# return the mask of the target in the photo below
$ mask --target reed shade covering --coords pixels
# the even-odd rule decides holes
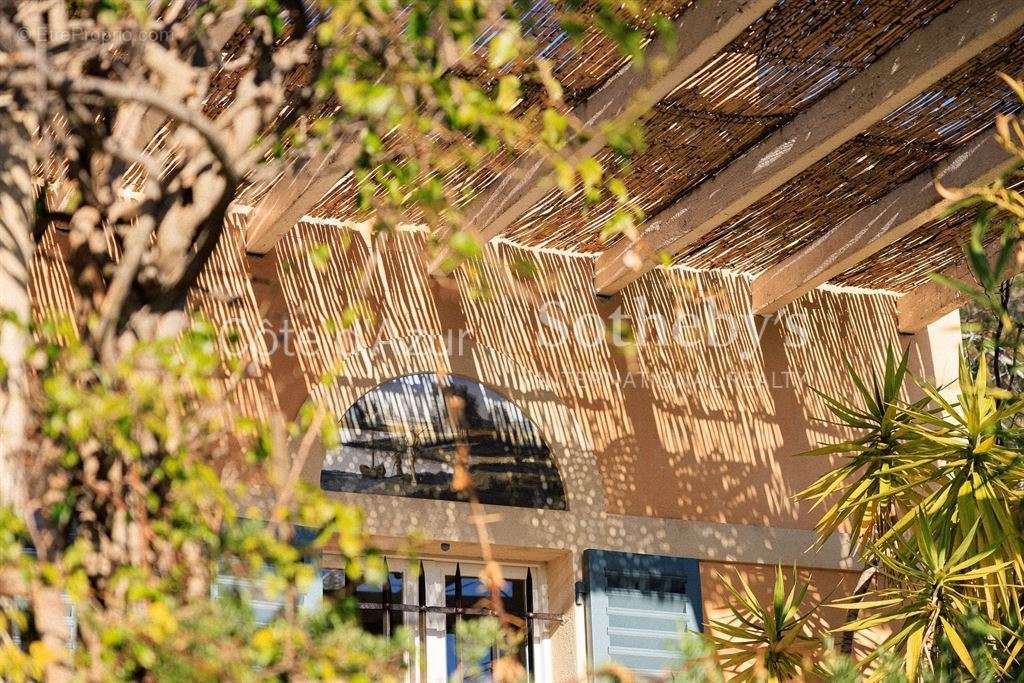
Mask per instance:
[[[647,151],[633,158],[624,175],[629,192],[650,217],[729,163],[745,149],[784,124],[823,95],[855,75],[912,32],[955,3],[950,0],[916,0],[909,2],[852,2],[837,0],[789,0],[777,4],[661,103],[644,120]],[[507,237],[520,243],[588,252],[603,251],[607,245],[600,240],[600,229],[616,207],[610,200],[590,207],[580,195],[567,200],[556,190],[510,228]]]
[[[594,26],[588,27],[580,43],[574,43],[560,29],[555,4],[547,0],[536,0],[524,18],[525,31],[542,46],[540,55],[552,61],[555,74],[563,87],[566,103],[573,106],[583,101],[626,65],[628,60],[610,38]],[[516,161],[516,156],[500,152],[487,159],[475,170],[460,169],[448,174],[446,181],[466,188],[463,198],[464,203],[494,182]],[[365,219],[370,216],[353,210],[357,187],[350,173],[342,179],[309,214],[314,217],[327,218]],[[673,20],[692,5],[694,0],[656,0],[645,4],[641,27],[653,34],[652,17],[659,13]],[[538,111],[543,93],[532,83],[524,83],[523,98],[517,109],[529,116]],[[412,223],[422,222],[422,214],[412,210],[403,218]]]
[[[675,262],[698,268],[730,268],[755,274],[791,256],[859,210],[946,158],[953,149],[981,135],[990,135],[992,122],[997,114],[1015,112],[1021,103],[996,73],[1021,74],[1024,64],[1024,30],[988,49],[966,65],[755,204],[742,215],[720,227],[700,243],[676,257]],[[934,266],[914,250],[916,275],[907,271],[907,261],[898,249],[890,266],[900,261],[899,276],[910,282],[920,281]],[[875,270],[875,278],[840,276],[837,281],[858,286],[906,291],[886,279],[884,270]],[[933,232],[938,224],[924,226],[902,242],[908,247]],[[878,261],[874,258],[856,267],[855,272],[868,272]],[[962,241],[966,233],[959,228],[952,231],[954,239]]]
[[[821,98],[853,78],[895,46],[952,7],[973,0],[781,0],[644,117],[646,149],[620,167],[607,149],[600,155],[625,181],[630,193],[649,218],[682,197]],[[755,275],[791,256],[858,211],[947,157],[951,150],[977,136],[989,134],[995,114],[1015,112],[1020,105],[995,72],[1024,77],[1024,31],[1001,41],[738,215],[674,257],[676,263],[700,269],[723,268]],[[560,30],[553,0],[536,0],[527,13],[527,29],[554,64],[570,106],[583,102],[627,64],[617,47],[594,26],[576,44]],[[927,272],[958,258],[965,216],[929,223],[833,281],[838,283],[903,292],[924,281]],[[611,246],[600,238],[600,230],[616,206],[611,202],[587,203],[580,193],[567,197],[555,189],[511,225],[502,236],[521,245],[596,254]],[[465,202],[500,178],[517,159],[505,152],[485,159],[477,168],[454,170],[447,180],[463,187]],[[369,219],[355,210],[355,183],[348,173],[308,214],[332,222]],[[651,32],[650,18],[658,13],[677,20],[696,0],[659,0],[644,6],[643,26]],[[214,115],[229,105],[238,72],[221,75],[205,108]],[[267,178],[240,191],[239,205],[256,206],[269,184]],[[520,108],[528,117],[539,110],[543,94],[527,85]],[[309,74],[299,68],[288,81],[292,88],[306,82]],[[245,27],[225,46],[228,56],[241,44]],[[420,223],[422,216],[411,212],[404,220]]]
[[[835,282],[846,286],[867,287],[906,293],[930,281],[928,275],[933,272],[940,272],[963,260],[963,247],[976,216],[976,209],[967,208],[930,223],[884,249],[878,254],[835,278]],[[994,225],[986,236],[985,242],[988,246],[999,239],[1000,232]],[[1024,191],[1024,180],[1018,180],[1008,185],[1019,192]],[[908,260],[908,253],[913,255],[912,260]]]
[[[753,143],[785,123],[817,99],[856,74],[913,31],[955,4],[955,0],[915,0],[911,2],[850,2],[838,0],[789,0],[779,3],[645,117],[647,151],[633,158],[622,174],[630,191],[649,216],[714,173]],[[600,238],[600,227],[615,208],[611,201],[589,206],[580,195],[569,198],[554,190],[503,235],[521,244],[588,252],[600,252],[607,246]],[[592,28],[580,47],[564,39],[552,53],[570,105],[581,102],[625,64],[608,39]],[[319,218],[365,219],[352,209],[356,186],[348,175],[309,214]],[[496,155],[471,174],[455,173],[448,179],[463,185],[472,193],[484,189],[516,160],[509,155]],[[645,16],[660,11],[674,19],[692,3],[662,2],[645,8]],[[537,99],[527,96],[521,107],[532,107]],[[410,221],[418,221],[419,215],[408,215]]]
[[[912,2],[795,1],[780,2],[703,68],[658,105],[643,120],[648,148],[620,170],[633,196],[649,217],[711,176],[766,135],[792,120],[799,112],[864,69],[897,43],[955,4],[955,0],[919,0]],[[996,114],[1014,112],[1019,104],[995,73],[1020,74],[1024,68],[1024,36],[1023,32],[997,44],[939,83],[676,257],[675,262],[697,268],[723,268],[756,274],[798,251],[849,216],[945,158],[958,145],[986,132]],[[553,190],[503,235],[518,244],[594,253],[609,246],[599,238],[601,228],[615,206],[608,201],[591,206],[579,195],[569,197]],[[624,62],[585,55],[589,43],[564,57],[559,69],[572,102],[580,102]],[[311,213],[322,218],[360,218],[351,211],[354,183],[344,179]],[[516,159],[498,155],[473,174],[458,179],[474,191],[482,190]],[[941,259],[921,259],[920,271],[906,283],[921,282],[936,263],[945,264],[956,258],[962,229],[953,228]],[[856,285],[872,288],[892,288],[883,277],[858,277]],[[934,226],[926,226],[898,244],[914,247]],[[904,252],[888,249],[894,258],[877,275],[901,261],[900,272],[906,277]],[[610,151],[601,160],[614,164]],[[669,14],[676,15],[686,7],[685,3]],[[595,38],[602,51],[610,46]]]

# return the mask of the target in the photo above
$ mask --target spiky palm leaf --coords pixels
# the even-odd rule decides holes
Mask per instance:
[[[887,351],[883,375],[871,377],[870,388],[847,361],[847,369],[858,391],[860,403],[844,402],[819,393],[835,418],[830,422],[861,433],[858,437],[841,443],[828,445],[800,454],[804,456],[844,454],[844,463],[825,474],[796,496],[813,502],[813,507],[826,506],[816,527],[819,547],[846,524],[850,530],[854,549],[861,555],[886,531],[893,517],[915,507],[920,501],[920,493],[914,486],[921,477],[919,460],[905,458],[902,451],[904,443],[917,437],[910,429],[907,408],[901,401],[907,376],[908,351],[897,358],[891,348]],[[918,411],[925,410],[926,398],[908,408]]]
[[[771,604],[764,607],[751,588],[745,576],[737,571],[739,589],[727,577],[720,577],[734,599],[730,604],[731,618],[711,621],[712,639],[719,651],[723,668],[739,672],[729,680],[741,682],[765,680],[774,683],[802,677],[813,668],[813,658],[823,647],[822,642],[811,634],[808,622],[814,615],[817,605],[801,613],[801,606],[809,589],[809,584],[802,582],[794,569],[793,584],[787,594],[782,568],[777,566]]]
[[[933,652],[941,632],[965,669],[973,675],[978,666],[965,643],[963,625],[974,610],[985,603],[977,587],[987,585],[1008,563],[992,563],[988,561],[997,551],[993,548],[977,553],[973,552],[972,538],[968,538],[956,545],[952,543],[953,529],[931,521],[924,513],[918,512],[913,518],[911,537],[896,547],[895,552],[878,553],[884,572],[890,577],[889,586],[857,599],[834,603],[833,607],[869,611],[866,616],[840,627],[837,631],[855,631],[895,622],[898,629],[861,664],[866,665],[885,651],[903,651],[907,680],[916,681],[922,659],[930,666]],[[878,680],[877,674],[867,680]]]
[[[914,485],[925,494],[919,503],[903,514],[879,540],[880,545],[894,541],[909,531],[921,513],[950,527],[953,545],[966,544],[971,555],[978,556],[992,549],[986,556],[985,565],[1004,567],[992,576],[993,583],[984,587],[987,614],[992,618],[1000,608],[1014,614],[1019,609],[1019,587],[1024,584],[1024,561],[1020,531],[1014,516],[1024,496],[1024,459],[1012,444],[1018,443],[1022,435],[1007,433],[1016,416],[1024,412],[1024,399],[998,402],[1002,392],[989,386],[988,369],[981,363],[975,376],[971,376],[966,360],[962,358],[960,372],[960,401],[953,405],[935,388],[922,386],[923,391],[944,412],[938,413],[908,411],[915,421],[909,429],[920,437],[912,448],[905,449],[905,456],[922,478]]]

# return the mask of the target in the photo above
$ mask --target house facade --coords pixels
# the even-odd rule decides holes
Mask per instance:
[[[223,331],[239,331],[265,371],[236,390],[240,406],[256,413],[269,408],[254,397],[272,396],[287,416],[310,400],[325,408],[341,428],[341,446],[315,448],[303,465],[303,478],[337,499],[361,507],[372,542],[387,553],[392,586],[363,588],[364,618],[371,629],[410,628],[418,643],[415,680],[445,681],[458,661],[456,620],[473,618],[481,587],[478,578],[487,551],[500,561],[508,584],[508,609],[529,619],[529,645],[523,653],[536,680],[566,680],[611,660],[654,674],[678,660],[673,644],[680,624],[704,630],[729,602],[723,580],[739,572],[764,591],[779,564],[812,582],[815,600],[845,596],[859,573],[841,534],[814,548],[816,512],[795,496],[835,461],[794,455],[847,435],[818,420],[828,414],[816,390],[847,397],[856,391],[843,363],[866,375],[881,364],[887,349],[910,348],[913,372],[944,385],[955,378],[960,335],[958,314],[948,314],[915,334],[899,333],[896,294],[834,287],[821,288],[773,316],[752,315],[749,275],[678,267],[653,271],[613,298],[592,295],[593,257],[494,243],[484,259],[486,295],[465,277],[442,281],[427,272],[422,234],[410,232],[387,241],[376,254],[358,234],[307,220],[288,234],[269,258],[244,255],[244,215],[239,214],[217,253],[221,271],[210,269],[208,285],[246,281],[245,294],[226,307],[198,298],[194,305]],[[470,418],[468,465],[482,505],[486,550],[470,504],[450,488],[456,451],[440,385],[464,396]],[[322,559],[325,591],[338,590],[340,558],[327,551]],[[522,281],[511,266],[526,257],[536,265],[536,276]],[[357,303],[366,313],[350,327],[333,324]],[[326,260],[307,257],[313,249],[330,252]],[[857,642],[865,646],[880,634],[864,633]],[[824,611],[839,624],[843,613]]]
[[[241,383],[235,394],[239,408],[258,416],[278,407],[291,417],[309,400],[324,408],[340,426],[340,445],[316,446],[303,464],[302,478],[364,511],[366,532],[388,558],[390,586],[359,588],[365,626],[383,633],[404,625],[418,642],[412,680],[445,681],[459,662],[456,622],[479,616],[480,572],[488,552],[503,566],[509,612],[523,616],[529,632],[522,655],[536,681],[568,680],[612,660],[653,675],[677,662],[678,628],[705,630],[729,603],[724,581],[741,571],[757,590],[766,590],[778,564],[812,583],[815,601],[851,592],[858,571],[841,533],[815,548],[816,512],[795,496],[835,462],[826,457],[798,458],[795,454],[848,435],[818,420],[828,415],[816,390],[847,397],[856,391],[843,363],[865,375],[881,365],[887,349],[910,348],[913,372],[944,385],[954,380],[961,332],[955,311],[911,335],[898,332],[896,294],[823,287],[772,317],[752,315],[749,275],[682,268],[656,269],[611,299],[592,294],[594,258],[500,243],[489,246],[480,282],[430,276],[422,257],[424,235],[412,231],[388,241],[375,255],[357,231],[305,221],[288,234],[271,257],[253,258],[243,251],[245,214],[236,214],[204,281],[207,292],[239,287],[237,298],[197,296],[192,305],[226,334],[239,334],[263,371]],[[481,510],[450,489],[457,449],[441,386],[464,398],[468,427],[462,435]],[[34,264],[53,286],[37,298],[40,313],[62,302],[61,236],[49,234]],[[322,581],[314,593],[341,589],[341,556],[328,550],[321,559]],[[536,265],[536,276],[522,281],[511,266],[526,257]],[[366,312],[354,325],[334,325],[356,303]],[[863,633],[857,643],[865,647],[881,633]],[[840,624],[842,612],[825,609],[825,618]],[[307,257],[313,249],[330,252],[326,260]]]
[[[304,480],[365,511],[365,528],[390,565],[387,585],[358,587],[363,624],[381,634],[406,626],[416,642],[411,681],[442,682],[463,662],[457,624],[479,617],[480,573],[488,556],[501,561],[506,609],[523,620],[522,660],[536,681],[570,681],[612,660],[654,677],[678,662],[677,629],[707,630],[729,601],[725,580],[739,571],[765,593],[777,566],[792,568],[812,583],[814,602],[849,595],[859,571],[842,534],[816,542],[817,511],[796,496],[837,460],[796,454],[850,436],[829,424],[822,394],[851,397],[856,390],[845,365],[866,376],[880,366],[888,350],[910,349],[912,372],[943,387],[955,381],[960,337],[957,296],[928,281],[928,272],[965,275],[959,245],[972,218],[935,192],[935,179],[953,187],[991,180],[1013,162],[992,137],[993,117],[1020,109],[994,72],[1024,72],[1024,3],[1017,0],[915,0],[901,3],[810,0],[700,0],[672,4],[682,39],[662,80],[641,90],[624,63],[583,49],[558,64],[570,105],[586,113],[655,93],[644,121],[650,140],[626,181],[649,217],[636,239],[601,240],[602,221],[614,207],[594,206],[542,184],[532,158],[481,170],[465,210],[486,244],[474,273],[437,274],[426,234],[414,224],[385,239],[370,239],[365,216],[354,215],[352,177],[288,170],[269,187],[247,188],[189,305],[242,347],[258,370],[234,389],[238,407],[258,417],[280,408],[288,418],[312,401],[339,425],[341,445],[316,446],[301,465]],[[49,229],[32,265],[37,311],[70,310],[63,233]],[[327,549],[316,594],[343,590],[339,551]],[[455,482],[460,465],[471,475],[479,509]],[[451,395],[460,399],[462,428],[452,427]],[[825,608],[823,626],[837,626],[846,614]],[[881,633],[864,632],[857,643],[866,647]]]

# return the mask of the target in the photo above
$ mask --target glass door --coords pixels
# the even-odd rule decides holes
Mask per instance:
[[[423,660],[422,647],[424,641],[423,632],[423,604],[419,597],[423,593],[421,571],[403,558],[387,558],[388,580],[382,585],[364,583],[353,585],[347,582],[344,569],[328,569],[323,571],[323,582],[324,594],[335,598],[352,597],[358,602],[358,623],[368,633],[389,637],[395,634],[396,629],[404,627],[411,632],[415,645],[411,661],[407,662],[410,672],[408,679],[411,683],[426,680],[415,665]]]
[[[370,633],[389,636],[402,625],[409,630],[415,642],[414,661],[409,662],[409,683],[444,683],[455,680],[475,683],[491,680],[491,668],[499,653],[494,648],[475,648],[459,636],[466,624],[495,613],[489,608],[489,594],[479,577],[483,564],[476,562],[424,560],[412,563],[402,558],[388,558],[388,581],[383,585],[346,585],[343,570],[326,570],[324,574],[324,593],[329,595],[354,597],[358,601],[360,625]],[[548,603],[541,567],[502,565],[504,583],[500,591],[504,611],[521,634],[516,656],[534,683],[547,683],[551,680],[547,626],[559,617],[538,610]]]
[[[453,574],[445,573],[445,609],[446,625],[445,632],[447,673],[449,678],[475,682],[489,680],[495,660],[502,655],[497,645],[487,648],[473,647],[472,643],[464,643],[458,634],[471,622],[494,614],[491,591],[476,574],[464,575],[460,564],[456,564]],[[528,594],[528,583],[532,583],[531,573],[528,569],[526,578],[505,578],[499,590],[502,608],[518,638],[511,644],[515,649],[515,657],[526,670],[530,663],[528,655],[531,649],[527,625],[527,615],[532,611]]]

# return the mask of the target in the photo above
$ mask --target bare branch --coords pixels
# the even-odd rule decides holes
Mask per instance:
[[[168,100],[165,96],[146,85],[137,83],[128,84],[92,77],[83,77],[75,79],[67,75],[50,74],[48,78],[49,85],[56,90],[80,94],[93,94],[109,99],[141,103],[157,109],[178,122],[191,128],[201,135],[222,168],[229,185],[236,188],[239,180],[234,161],[225,145],[221,135],[210,120],[200,113],[180,103]]]

